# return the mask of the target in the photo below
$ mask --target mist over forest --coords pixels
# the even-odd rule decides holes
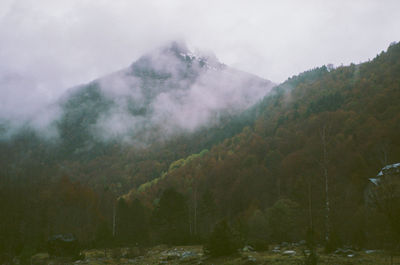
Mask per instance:
[[[400,19],[394,14],[400,5],[396,1],[334,2],[321,6],[317,1],[266,4],[261,1],[250,4],[224,0],[218,3],[181,3],[175,1],[134,4],[124,1],[112,4],[70,1],[36,3],[30,0],[0,2],[0,264],[386,264],[397,264],[400,260],[400,49],[398,29]]]
[[[82,85],[69,89],[59,98],[47,104],[32,106],[37,102],[29,100],[31,106],[21,109],[16,109],[5,105],[1,125],[3,129],[1,137],[10,137],[22,128],[36,130],[39,137],[50,138],[59,138],[63,126],[76,125],[83,119],[84,127],[92,136],[101,141],[116,140],[139,142],[136,136],[140,135],[141,144],[154,141],[154,137],[163,139],[184,132],[192,132],[199,128],[217,124],[222,117],[237,114],[254,104],[271,90],[273,83],[258,77],[229,67],[219,62],[215,55],[204,53],[194,54],[181,42],[171,42],[141,57],[129,67]],[[7,88],[12,90],[13,86],[23,87],[23,80],[6,79],[2,80]],[[148,135],[150,131],[159,131],[152,135]]]

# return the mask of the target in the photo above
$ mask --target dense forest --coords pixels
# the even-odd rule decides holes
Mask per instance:
[[[162,198],[166,189],[173,188],[185,196],[189,213],[189,233],[205,238],[215,220],[228,219],[241,232],[244,240],[249,242],[263,240],[269,242],[296,241],[306,238],[307,231],[312,228],[318,242],[325,242],[331,249],[344,244],[360,247],[384,247],[399,239],[399,220],[398,212],[399,202],[393,203],[395,208],[389,215],[383,211],[373,211],[366,194],[370,183],[369,179],[375,176],[383,166],[400,161],[400,141],[398,136],[400,131],[400,107],[398,103],[400,96],[400,44],[392,44],[386,53],[382,53],[370,62],[331,69],[324,66],[301,74],[276,87],[274,93],[263,100],[257,107],[260,113],[253,125],[244,128],[242,132],[194,158],[190,157],[172,163],[169,170],[154,183],[150,183],[130,192],[125,198],[130,201],[139,199],[149,208],[156,212],[160,206],[155,199]]]
[[[78,238],[82,248],[130,245],[180,244],[203,243],[210,249],[214,249],[215,242],[221,234],[232,241],[228,248],[247,244],[262,249],[273,243],[307,240],[323,244],[328,252],[344,245],[351,245],[357,248],[392,248],[400,239],[400,192],[397,185],[389,199],[382,191],[379,198],[369,198],[370,178],[376,176],[383,166],[400,162],[400,44],[392,43],[389,48],[370,61],[356,65],[316,68],[290,78],[278,86],[257,104],[239,114],[228,114],[222,117],[217,125],[203,128],[193,133],[186,133],[143,147],[122,144],[116,141],[90,143],[96,148],[71,154],[67,149],[79,144],[79,137],[85,137],[84,119],[78,124],[69,124],[62,120],[58,125],[66,135],[64,143],[43,139],[27,128],[10,138],[0,142],[0,239],[0,262],[9,260],[16,255],[24,257],[45,249],[47,240],[53,234],[72,233]],[[89,106],[104,106],[94,87],[88,93],[78,99],[97,103]],[[390,207],[384,207],[390,201]]]

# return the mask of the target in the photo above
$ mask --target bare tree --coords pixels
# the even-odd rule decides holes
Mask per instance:
[[[326,124],[324,124],[320,131],[320,136],[322,147],[322,159],[320,162],[321,167],[323,174],[325,185],[325,238],[326,242],[328,242],[330,237],[330,207],[329,186],[329,181],[328,168],[329,162],[328,155],[328,151],[327,144],[328,146],[329,129],[328,129]]]

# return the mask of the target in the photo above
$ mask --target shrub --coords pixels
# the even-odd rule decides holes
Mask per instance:
[[[325,252],[330,253],[331,253],[336,250],[336,249],[342,245],[340,236],[338,234],[335,230],[333,230],[330,235],[329,240],[326,242],[325,247]]]
[[[233,254],[237,252],[238,245],[235,241],[232,231],[226,221],[222,221],[217,223],[214,228],[208,240],[208,241],[204,247],[204,253],[215,257],[218,256],[224,256]]]

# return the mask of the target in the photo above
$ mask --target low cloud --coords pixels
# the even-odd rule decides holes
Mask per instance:
[[[70,87],[90,81],[130,64],[144,53],[167,41],[181,38],[186,40],[191,46],[214,51],[223,62],[229,65],[280,83],[291,76],[312,68],[330,63],[337,65],[364,62],[386,48],[388,44],[400,39],[398,11],[400,7],[400,2],[396,0],[381,1],[377,0],[336,1],[324,2],[313,0],[301,1],[287,0],[276,2],[258,0],[250,2],[225,0],[217,1],[161,1],[157,0],[141,1],[122,0],[118,1],[40,0],[1,0],[0,8],[0,126],[17,127],[30,122],[34,126],[40,128],[47,127],[59,113],[49,109]],[[201,102],[201,96],[197,95],[191,106],[198,109],[205,104],[212,110],[214,104],[220,104],[219,97],[210,97],[209,102]],[[114,83],[111,93],[123,95],[128,87]],[[162,104],[161,100],[175,102],[174,96],[167,94],[158,100]],[[207,120],[210,112],[199,112],[198,120]],[[197,118],[186,122],[193,128],[197,126]],[[178,128],[182,123],[187,117],[183,116],[175,121]],[[194,93],[203,85],[197,84],[190,88]],[[191,92],[182,96],[191,102]],[[178,109],[187,109],[186,105],[173,105]],[[176,112],[174,107],[170,107],[171,114]],[[117,79],[109,82],[121,82]],[[205,88],[203,94],[209,93]]]
[[[233,69],[219,62],[213,54],[199,52],[195,54],[180,44],[178,48],[164,47],[144,56],[129,68],[105,77],[97,81],[100,85],[102,93],[115,103],[109,110],[101,115],[95,126],[96,135],[103,139],[117,138],[131,141],[133,136],[141,135],[141,139],[152,138],[151,132],[158,138],[166,138],[181,132],[192,132],[200,127],[215,125],[222,115],[235,114],[253,105],[269,92],[274,83],[250,74]],[[141,72],[146,72],[146,77],[140,78]],[[154,74],[154,78],[148,78],[149,73]]]
[[[50,99],[47,93],[45,93],[33,78],[26,77],[10,73],[2,74],[0,77],[0,88],[9,91],[0,97],[0,128],[3,128],[0,132],[0,139],[9,137],[23,128],[29,127],[37,131],[40,131],[42,136],[47,137],[53,137],[57,136],[57,131],[53,122],[60,117],[61,111],[60,106]]]

